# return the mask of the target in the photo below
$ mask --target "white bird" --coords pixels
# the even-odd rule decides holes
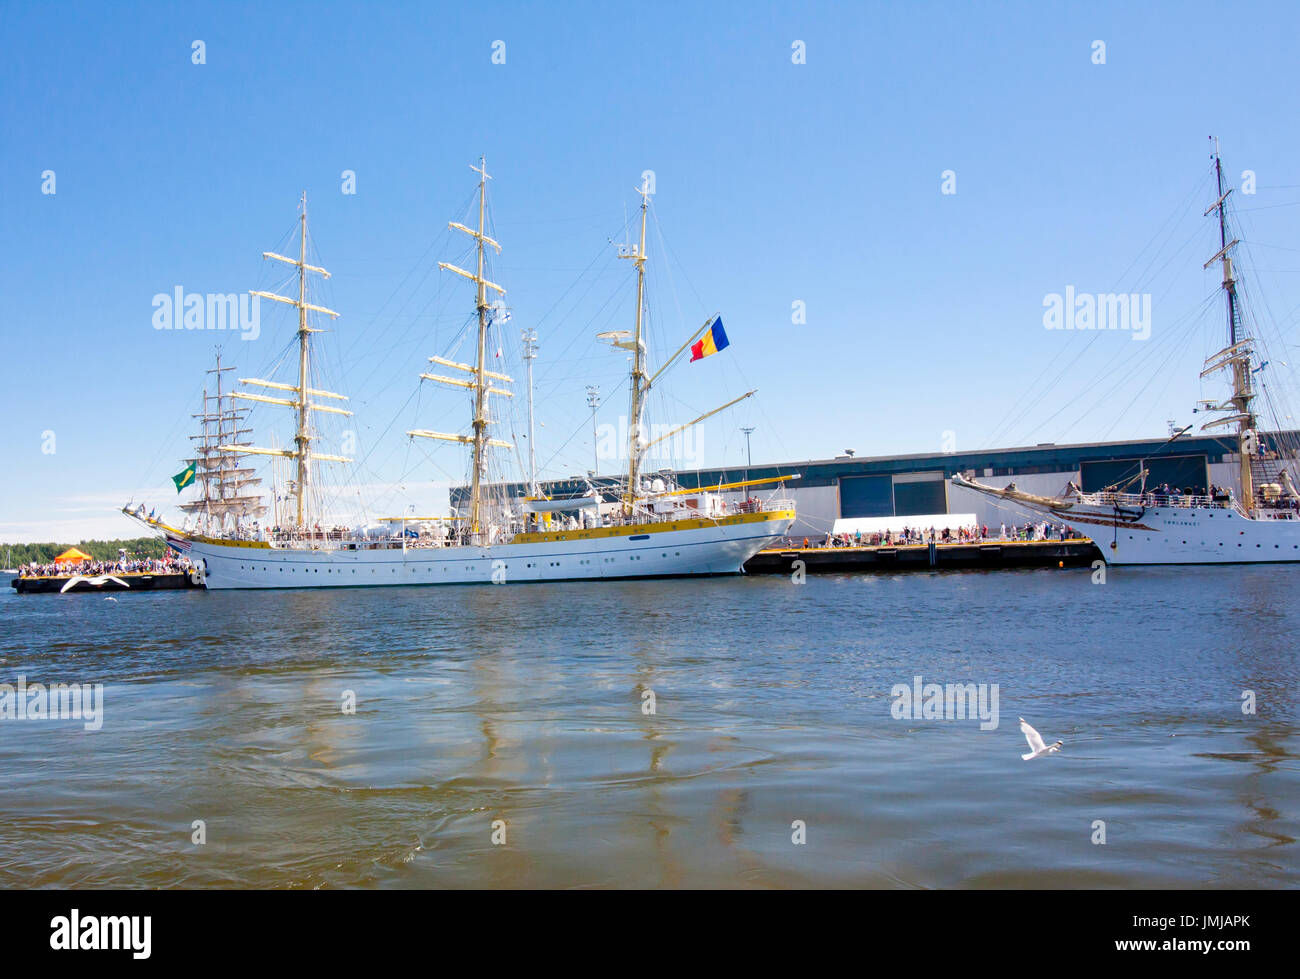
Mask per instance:
[[[64,594],[80,582],[85,582],[94,587],[98,588],[110,581],[115,582],[123,588],[129,588],[129,584],[114,576],[106,574],[94,577],[89,577],[81,575],[73,575],[59,591]]]
[[[1027,739],[1031,752],[1022,754],[1022,759],[1028,761],[1049,754],[1058,752],[1063,745],[1062,741],[1057,741],[1051,745],[1046,745],[1040,733],[1030,725],[1022,718],[1020,718],[1020,729]]]
[[[109,602],[113,602],[116,603],[117,601],[116,599],[110,596],[106,596],[104,600]]]

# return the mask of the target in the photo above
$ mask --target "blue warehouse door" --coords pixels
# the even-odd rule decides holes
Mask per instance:
[[[893,491],[892,476],[878,476],[841,477],[839,481],[840,511],[840,518],[873,517],[886,517],[894,515]]]

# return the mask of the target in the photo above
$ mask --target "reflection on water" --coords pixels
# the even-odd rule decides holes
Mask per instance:
[[[34,886],[407,887],[1175,886],[1276,887],[1299,885],[1297,714],[1300,567],[1112,570],[1101,587],[1084,571],[810,577],[802,587],[774,578],[318,592],[135,594],[112,604],[88,595],[0,597],[0,681],[106,683],[104,728],[88,733],[77,721],[0,721],[0,883]],[[893,720],[890,688],[919,674],[928,682],[999,684],[1001,726],[981,732],[977,721]],[[1061,754],[1025,764],[1017,716],[1066,743]],[[1242,713],[1243,692],[1253,691],[1258,713]],[[207,844],[191,843],[196,819],[205,824]],[[1105,821],[1106,845],[1093,844],[1096,820]],[[807,844],[791,842],[801,822]]]

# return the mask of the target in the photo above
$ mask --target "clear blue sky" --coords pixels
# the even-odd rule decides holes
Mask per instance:
[[[1258,191],[1237,201],[1251,248],[1241,266],[1277,350],[1296,340],[1300,281],[1300,147],[1296,4],[705,3],[48,5],[13,1],[0,7],[0,320],[4,343],[0,366],[0,541],[128,534],[132,527],[109,508],[129,496],[167,505],[216,338],[244,376],[270,368],[292,327],[265,307],[259,341],[152,329],[152,296],[173,291],[236,292],[281,284],[259,253],[288,248],[299,195],[306,190],[317,258],[334,274],[318,298],[344,315],[322,339],[329,380],[353,395],[362,472],[392,511],[432,501],[428,484],[464,475],[456,453],[409,448],[405,428],[464,428],[416,378],[471,313],[471,296],[431,263],[466,259],[445,222],[465,219],[478,154],[488,157],[493,228],[505,248],[492,273],[509,288],[512,324],[538,328],[539,457],[551,476],[587,469],[592,450],[584,386],[600,384],[611,424],[624,409],[621,359],[594,344],[595,331],[631,327],[630,265],[612,256],[644,169],[656,172],[651,255],[652,348],[661,356],[718,309],[733,345],[718,356],[676,370],[658,421],[679,422],[756,386],[760,395],[703,426],[700,465],[740,465],[748,425],[757,462],[939,450],[947,432],[957,448],[1152,436],[1192,418],[1200,359],[1221,344],[1221,316],[1189,317],[1215,292],[1216,274],[1199,270],[1217,247],[1207,219],[1209,134],[1220,136],[1231,182],[1253,169]],[[1043,298],[1070,285],[1080,292],[1150,292],[1152,340],[1044,330]],[[357,194],[341,194],[341,171],[356,171]],[[940,193],[943,171],[956,172],[956,195]],[[44,170],[56,172],[56,194],[41,194]],[[192,41],[205,42],[206,64],[192,64]],[[806,64],[791,63],[794,41],[806,42]],[[793,302],[806,303],[806,324],[791,323]],[[1093,41],[1106,42],[1106,64],[1093,64]],[[505,41],[505,65],[491,61],[496,40]]]

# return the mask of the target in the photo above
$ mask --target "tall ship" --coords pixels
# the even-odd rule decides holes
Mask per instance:
[[[295,268],[297,296],[252,290],[252,295],[297,309],[296,374],[285,380],[240,377],[241,390],[225,390],[218,360],[214,409],[205,390],[194,475],[198,495],[180,506],[186,516],[179,527],[131,503],[122,512],[144,524],[200,569],[208,589],[312,588],[526,582],[737,574],[757,551],[787,533],[796,516],[793,503],[780,498],[780,480],[745,481],[709,487],[679,487],[669,471],[647,472],[646,394],[685,352],[723,334],[719,317],[712,317],[651,374],[644,326],[648,189],[641,187],[639,244],[625,246],[619,257],[632,260],[637,275],[634,329],[598,335],[626,354],[631,365],[626,469],[614,483],[572,498],[548,499],[540,490],[533,462],[528,475],[529,494],[511,499],[489,476],[489,460],[516,447],[492,428],[499,423],[496,407],[514,396],[513,379],[490,354],[489,333],[502,322],[504,288],[489,278],[488,253],[502,250],[485,227],[488,172],[482,159],[477,167],[477,228],[453,220],[448,227],[473,239],[474,269],[439,261],[439,268],[473,283],[475,300],[471,362],[433,355],[421,380],[464,393],[471,409],[470,424],[459,432],[414,428],[405,433],[412,439],[455,444],[470,454],[465,504],[446,516],[384,518],[378,527],[334,527],[319,506],[320,465],[353,462],[348,456],[325,451],[319,416],[350,416],[346,395],[320,387],[313,377],[313,321],[340,314],[308,300],[308,275],[329,278],[326,269],[308,263],[306,198],[301,205],[298,258],[265,251],[263,257]],[[237,401],[288,409],[295,422],[291,445],[257,446],[246,438],[252,432]],[[266,457],[287,472],[273,479],[274,523],[262,523],[267,510],[249,457]],[[751,392],[682,426],[689,427],[749,396]]]
[[[196,497],[180,504],[179,508],[188,516],[190,526],[205,535],[217,538],[228,532],[237,532],[268,512],[258,488],[263,481],[255,475],[256,470],[245,464],[244,450],[252,444],[242,440],[252,431],[245,426],[247,409],[239,407],[232,392],[223,391],[223,375],[237,368],[222,364],[222,352],[219,346],[215,356],[215,367],[207,371],[213,378],[213,389],[203,388],[200,412],[193,415],[199,424],[199,432],[189,438],[195,442],[192,480],[199,490]]]
[[[1215,215],[1220,249],[1203,266],[1221,265],[1227,324],[1226,345],[1205,360],[1200,378],[1228,375],[1231,393],[1225,399],[1200,402],[1195,410],[1216,415],[1201,430],[1227,433],[1235,449],[1236,486],[1190,488],[1147,485],[1145,469],[1126,481],[1090,493],[1073,484],[1057,497],[1027,493],[1010,484],[1000,489],[974,480],[973,475],[954,474],[952,483],[1089,531],[1107,562],[1119,565],[1210,564],[1300,562],[1300,495],[1296,492],[1297,448],[1279,436],[1260,436],[1254,377],[1269,364],[1258,355],[1244,312],[1232,255],[1240,240],[1229,236],[1228,208],[1231,189],[1225,189],[1222,162],[1216,142],[1212,159],[1218,198],[1204,213]]]

